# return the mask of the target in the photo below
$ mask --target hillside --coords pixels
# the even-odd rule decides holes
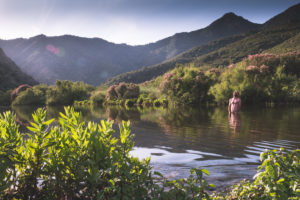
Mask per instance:
[[[121,82],[125,82],[140,83],[146,80],[150,80],[155,77],[163,74],[171,69],[172,69],[178,65],[184,65],[190,63],[200,56],[204,55],[219,49],[229,44],[239,40],[248,36],[249,34],[244,34],[230,37],[219,40],[213,41],[205,45],[202,45],[182,53],[177,56],[159,64],[152,66],[148,67],[144,67],[138,70],[130,72],[125,73],[118,76],[114,77],[105,83],[108,85],[117,84]]]
[[[259,29],[261,25],[250,22],[242,17],[238,16],[233,13],[227,13],[212,23],[208,26],[206,28],[190,32],[178,33],[168,38],[164,39],[152,44],[149,44],[149,46],[152,50],[154,48],[157,53],[165,55],[165,60],[175,56],[182,52],[197,46],[201,45],[206,44],[210,41],[212,41],[231,36],[240,34]]]
[[[300,14],[300,4],[299,4],[290,8],[266,22],[263,26],[261,30],[247,34],[242,35],[229,38],[196,47],[162,63],[156,65],[145,67],[141,69],[116,76],[107,82],[107,84],[115,84],[121,82],[127,82],[140,83],[156,77],[179,65],[189,65],[191,64],[197,67],[206,66],[217,67],[226,66],[232,63],[238,62],[250,54],[255,54],[270,50],[270,52],[275,52],[275,50],[279,53],[289,50],[295,50],[299,49],[298,43],[294,42],[292,46],[288,44],[292,41],[298,41],[299,37],[297,37],[300,31],[300,21],[298,21]],[[281,49],[285,47],[285,51]]]
[[[4,91],[5,90],[12,89],[22,84],[27,84],[34,85],[38,83],[34,80],[34,79],[23,72],[20,69],[11,59],[7,57],[1,48],[0,49],[0,90]]]
[[[228,13],[205,28],[199,30],[186,33],[179,33],[172,36],[151,44],[135,46],[131,46],[124,44],[115,44],[99,38],[85,38],[67,35],[54,37],[49,37],[41,35],[27,39],[0,40],[0,47],[4,49],[8,56],[12,58],[23,71],[29,74],[42,83],[52,84],[58,79],[77,81],[83,81],[90,84],[98,85],[112,77],[122,73],[138,69],[144,66],[148,66],[160,63],[187,50],[200,45],[206,44],[212,41],[257,29],[260,28],[260,25],[252,23],[232,13]]]
[[[209,65],[213,67],[222,66],[226,66],[232,63],[238,62],[249,55],[263,52],[265,50],[272,48],[298,34],[300,30],[300,24],[283,26],[276,28],[267,29],[263,31],[257,33],[241,40],[225,46],[215,51],[196,58],[193,62],[195,66],[199,67],[205,65]]]
[[[265,52],[270,53],[285,53],[293,51],[300,51],[300,31],[297,35],[291,38],[272,48],[265,51]]]
[[[291,24],[300,23],[300,4],[297,4],[289,8],[283,12],[275,16],[269,20],[265,23],[264,24],[264,28],[268,28],[273,26],[273,27],[282,25],[283,24]]]

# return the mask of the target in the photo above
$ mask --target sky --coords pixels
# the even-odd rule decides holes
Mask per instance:
[[[85,37],[98,37],[116,43],[124,43],[132,45],[137,45],[151,43],[173,35],[179,32],[187,32],[199,29],[205,27],[228,12],[232,12],[249,20],[256,23],[263,23],[272,17],[287,9],[287,8],[300,2],[300,0],[0,0],[0,39],[29,38],[41,34],[49,36],[55,36],[68,34]]]

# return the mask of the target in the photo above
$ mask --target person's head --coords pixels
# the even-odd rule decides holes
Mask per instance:
[[[234,91],[233,93],[233,97],[238,97],[239,95],[238,91]]]

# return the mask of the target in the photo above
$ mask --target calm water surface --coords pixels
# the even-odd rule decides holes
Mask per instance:
[[[208,178],[210,182],[215,184],[219,188],[225,187],[244,178],[251,179],[256,172],[257,166],[259,163],[259,154],[265,149],[272,149],[282,147],[289,149],[300,148],[300,106],[279,106],[274,108],[258,107],[244,107],[238,115],[229,117],[226,107],[214,108],[194,108],[194,107],[166,109],[135,109],[127,110],[120,108],[86,108],[78,109],[82,112],[84,120],[113,119],[117,125],[122,120],[130,120],[132,124],[132,131],[135,135],[135,147],[131,154],[140,158],[150,157],[154,170],[158,171],[168,178],[176,178],[187,177],[191,168],[198,167],[208,169],[211,175]],[[35,108],[29,107],[17,107],[13,109],[17,114],[18,120],[25,125],[31,119],[31,114]],[[48,108],[48,117],[57,117],[62,108]]]

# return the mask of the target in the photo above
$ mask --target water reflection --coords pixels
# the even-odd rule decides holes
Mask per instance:
[[[233,130],[234,135],[235,134],[237,133],[239,128],[241,124],[241,118],[239,113],[229,113],[229,122],[230,126]]]
[[[132,131],[135,135],[135,149],[130,153],[141,158],[151,156],[151,162],[155,170],[159,171],[167,177],[185,177],[189,175],[189,169],[192,167],[200,167],[208,169],[211,173],[210,179],[217,185],[227,185],[244,178],[252,178],[256,170],[259,160],[259,153],[265,149],[272,149],[282,147],[291,149],[300,147],[300,137],[299,133],[300,127],[300,107],[254,108],[246,107],[238,114],[229,116],[226,107],[210,108],[181,107],[165,109],[142,109],[136,108],[127,110],[120,107],[109,107],[105,108],[93,107],[81,107],[75,109],[82,113],[83,120],[87,121],[90,120],[98,121],[102,119],[107,119],[114,120],[117,125],[123,120],[130,120],[132,124]],[[31,120],[31,113],[37,108],[33,107],[13,107],[20,121],[27,122]],[[63,107],[48,107],[47,118],[58,118],[59,112],[63,112]]]

